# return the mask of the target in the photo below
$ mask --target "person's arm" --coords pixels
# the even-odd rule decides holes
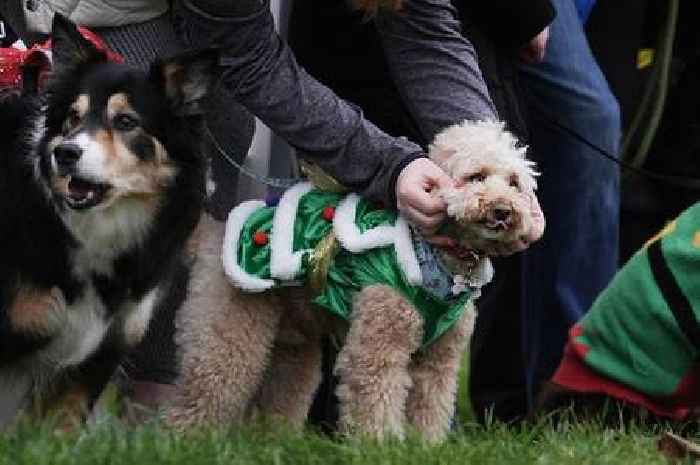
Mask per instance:
[[[449,182],[449,178],[427,159],[419,146],[405,139],[390,137],[365,119],[360,109],[344,101],[310,76],[298,65],[290,49],[276,34],[268,3],[255,0],[182,0],[183,29],[191,46],[218,46],[222,49],[220,62],[223,83],[241,103],[273,130],[301,152],[302,156],[314,162],[344,185],[371,199],[383,201],[389,209],[397,206],[420,226],[430,228],[443,217],[444,204],[428,198],[424,185]],[[400,172],[403,185],[396,189]]]
[[[381,9],[374,20],[382,41],[386,58],[393,80],[425,139],[429,141],[441,130],[463,120],[495,120],[498,116],[480,69],[474,47],[462,33],[458,13],[451,0],[404,0],[399,12]]]
[[[380,10],[375,19],[392,77],[408,108],[426,140],[432,140],[440,130],[464,120],[497,120],[498,116],[479,67],[476,53],[473,46],[462,33],[458,14],[451,0],[403,0],[400,11]],[[533,195],[532,202],[533,227],[528,236],[493,251],[498,254],[505,255],[522,250],[542,235],[544,224],[544,219],[538,201]]]

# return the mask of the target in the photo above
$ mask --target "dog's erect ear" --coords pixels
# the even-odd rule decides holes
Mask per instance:
[[[74,23],[59,13],[55,13],[53,18],[52,31],[52,51],[53,67],[58,70],[70,66],[100,58],[105,58],[105,54],[97,49],[90,41],[83,37]]]
[[[160,84],[164,87],[167,99],[175,112],[180,115],[192,115],[201,113],[200,103],[210,89],[214,80],[215,68],[219,54],[217,49],[207,49],[200,51],[188,52],[154,64],[150,70],[151,79]]]

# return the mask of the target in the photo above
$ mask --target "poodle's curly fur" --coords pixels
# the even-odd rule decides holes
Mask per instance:
[[[403,437],[412,428],[432,443],[446,437],[454,410],[459,365],[473,328],[475,313],[472,301],[458,323],[434,343],[420,351],[424,325],[420,315],[398,291],[384,285],[367,286],[355,296],[350,326],[327,313],[313,310],[305,288],[276,288],[261,294],[244,293],[229,283],[220,264],[224,225],[205,217],[202,222],[189,299],[179,317],[177,342],[181,350],[181,374],[177,384],[177,397],[165,414],[168,422],[179,428],[195,425],[239,423],[255,415],[281,417],[293,425],[303,425],[320,381],[321,338],[343,332],[344,340],[334,370],[339,377],[340,427],[343,432],[365,434],[378,438]],[[497,121],[456,125],[437,135],[429,156],[455,179],[455,187],[437,194],[446,198],[453,234],[468,237],[472,244],[511,240],[528,232],[533,225],[527,198],[535,195],[534,167],[525,158],[525,151]],[[452,264],[460,265],[457,258],[444,256]]]

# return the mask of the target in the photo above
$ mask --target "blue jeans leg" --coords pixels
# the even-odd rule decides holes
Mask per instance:
[[[559,363],[568,328],[584,315],[597,295],[607,284],[616,270],[618,258],[619,200],[619,171],[616,165],[554,124],[565,126],[590,142],[612,154],[618,153],[621,128],[618,104],[590,50],[573,0],[553,0],[558,15],[550,27],[550,36],[544,62],[536,65],[522,65],[521,73],[528,96],[528,109],[531,122],[531,153],[541,172],[538,195],[547,220],[547,226],[543,238],[526,252],[523,258],[522,315],[522,338],[528,394],[530,403],[540,383],[551,376]]]

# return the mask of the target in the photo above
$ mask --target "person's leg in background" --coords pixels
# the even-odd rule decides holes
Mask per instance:
[[[531,403],[541,382],[550,377],[559,363],[569,327],[583,316],[596,297],[614,275],[618,262],[619,191],[619,170],[617,165],[567,131],[572,131],[585,140],[612,155],[617,155],[621,133],[620,113],[617,101],[591,52],[573,0],[553,0],[558,15],[550,27],[550,35],[543,63],[533,65],[521,65],[521,75],[528,97],[530,149],[541,173],[538,195],[547,221],[544,237],[524,253],[523,288],[522,338],[528,399]]]
[[[522,306],[519,298],[522,286],[522,253],[513,256],[493,259],[496,274],[477,304],[478,314],[469,349],[469,396],[476,419],[483,423],[488,416],[505,421],[523,416],[526,403],[526,395],[523,366],[524,355],[522,351],[521,318]],[[464,33],[473,44],[478,54],[479,65],[500,118],[506,121],[509,127],[523,143],[527,143],[529,135],[522,106],[521,89],[515,60],[512,54],[502,51],[472,23],[470,12],[464,8],[460,13]]]

